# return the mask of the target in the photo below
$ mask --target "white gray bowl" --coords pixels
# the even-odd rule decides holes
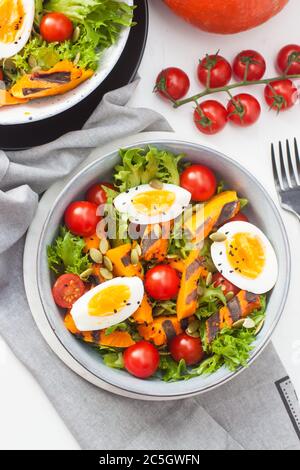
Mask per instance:
[[[49,211],[38,234],[36,225],[26,244],[25,261],[30,265],[32,258],[36,260],[35,279],[41,310],[38,315],[47,321],[40,329],[45,330],[47,323],[56,337],[56,349],[60,349],[60,356],[70,366],[78,373],[98,386],[126,396],[143,399],[159,399],[163,400],[186,397],[213,389],[236,376],[243,368],[233,373],[224,368],[212,375],[199,377],[187,381],[168,383],[155,379],[141,380],[131,376],[126,372],[109,368],[104,365],[99,354],[91,348],[80,342],[65,329],[61,312],[54,302],[51,293],[52,278],[47,265],[46,247],[54,240],[65,210],[69,203],[83,197],[88,187],[99,180],[106,181],[111,178],[113,168],[119,160],[117,150],[105,155],[99,151],[100,156],[90,163],[71,178],[59,193],[55,200],[48,202],[47,210]],[[188,161],[208,165],[223,180],[242,197],[248,198],[250,202],[247,212],[252,222],[261,228],[274,246],[279,262],[279,279],[269,298],[265,326],[257,338],[248,364],[252,363],[267,344],[281,316],[288,292],[290,277],[290,257],[288,241],[283,223],[275,205],[261,184],[245,169],[224,155],[203,146],[177,140],[171,137],[161,140],[155,138],[134,143],[127,147],[153,145],[167,149],[175,153],[186,153]],[[37,304],[32,298],[32,289],[26,279],[25,270],[25,284],[31,306],[35,303],[35,311]],[[32,245],[32,237],[33,233],[38,245],[37,257],[33,258]]]

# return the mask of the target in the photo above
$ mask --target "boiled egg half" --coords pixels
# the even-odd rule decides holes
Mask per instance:
[[[213,261],[218,271],[229,281],[239,288],[257,294],[262,294],[271,290],[274,286],[277,280],[278,274],[278,261],[274,250],[270,242],[261,230],[254,225],[247,222],[235,221],[226,224],[219,229],[217,233],[222,233],[226,239],[220,242],[214,242],[211,247],[211,253]]]
[[[26,44],[30,36],[32,30],[35,11],[35,4],[34,0],[0,0],[0,59],[11,57],[18,53]]]
[[[170,184],[163,184],[161,188],[157,189],[148,184],[138,186],[118,195],[114,201],[115,208],[122,213],[127,213],[130,221],[135,223],[144,225],[170,221],[179,216],[189,204],[191,199],[191,193],[178,186]]]
[[[143,282],[137,277],[125,278],[127,277],[119,277],[105,282],[90,290],[75,302],[71,310],[71,314],[78,330],[83,331],[92,331],[104,329],[124,321],[132,315],[138,308],[143,298],[144,292]]]

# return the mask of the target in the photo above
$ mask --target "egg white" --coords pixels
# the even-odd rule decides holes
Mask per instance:
[[[28,41],[32,30],[34,20],[35,10],[35,0],[22,0],[24,11],[24,17],[22,26],[17,32],[16,38],[14,42],[6,43],[0,41],[0,59],[8,58],[13,56],[22,50]]]
[[[117,210],[122,213],[127,213],[130,221],[142,225],[155,224],[172,220],[179,216],[189,204],[191,199],[191,193],[184,189],[178,186],[170,184],[164,184],[162,189],[171,192],[175,195],[175,201],[167,212],[163,214],[159,214],[151,216],[137,211],[131,201],[133,197],[144,192],[153,191],[157,191],[152,186],[145,184],[146,185],[141,185],[131,189],[117,196],[114,201],[114,205]]]
[[[75,302],[71,310],[71,314],[76,326],[79,331],[92,331],[101,330],[117,324],[124,321],[132,315],[139,307],[139,305],[142,301],[144,293],[144,285],[140,278],[136,277],[127,278],[123,277],[118,277],[101,284],[90,290]],[[111,286],[116,286],[118,285],[125,285],[129,287],[130,291],[130,297],[128,301],[129,305],[124,306],[118,313],[112,313],[112,315],[102,316],[91,316],[88,312],[88,303],[97,293]]]
[[[226,247],[226,241],[222,242],[214,242],[211,247],[211,253],[212,259],[217,269],[226,279],[239,288],[257,294],[262,294],[271,290],[276,283],[278,276],[278,261],[273,247],[270,242],[261,230],[254,225],[247,222],[235,221],[226,224],[219,229],[218,232],[225,234],[229,239],[237,233],[247,233],[258,237],[264,248],[265,264],[261,274],[255,279],[246,278],[236,271],[234,271],[227,258]]]

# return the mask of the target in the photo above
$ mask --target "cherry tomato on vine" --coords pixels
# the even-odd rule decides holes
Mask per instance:
[[[96,232],[96,228],[98,223],[101,219],[97,214],[97,205],[92,203],[88,201],[77,201],[70,204],[66,210],[64,215],[65,223],[68,229],[74,234],[79,236],[86,237],[92,236]]]
[[[213,55],[208,55],[200,61],[198,68],[198,76],[199,80],[205,87],[212,88],[217,88],[222,87],[226,85],[230,82],[232,75],[232,70],[231,66],[227,60],[223,57],[217,54]]]
[[[228,119],[235,124],[242,127],[246,127],[251,125],[255,123],[259,119],[261,112],[261,107],[257,99],[253,96],[245,93],[241,93],[232,98],[229,102],[227,107],[228,115]]]
[[[225,126],[227,122],[227,110],[222,104],[217,101],[213,100],[208,100],[203,102],[198,105],[194,112],[194,121],[197,127],[202,133],[211,135],[220,132]]]
[[[266,69],[266,64],[265,60],[261,54],[256,51],[252,50],[244,50],[238,54],[234,60],[233,67],[233,71],[235,78],[241,81],[251,81],[260,80],[264,76]]]
[[[158,351],[152,343],[145,341],[140,341],[126,349],[123,354],[125,369],[131,374],[139,378],[143,379],[147,378],[151,376],[155,373],[159,366],[160,356]]]
[[[286,74],[292,75],[296,74],[300,74],[300,45],[291,44],[282,48],[279,52],[277,58],[277,66],[279,71]]]
[[[193,365],[199,363],[203,359],[204,355],[202,344],[200,338],[194,338],[190,336],[189,337],[186,333],[182,333],[171,340],[169,344],[169,348],[172,358],[177,362],[183,359],[187,365]]]
[[[88,201],[99,206],[106,204],[107,200],[107,196],[105,191],[102,186],[112,189],[114,189],[114,185],[110,183],[104,182],[102,183],[96,184],[89,188],[87,192],[86,197],[87,201]]]
[[[190,87],[190,82],[189,78],[186,73],[182,70],[178,68],[174,67],[169,67],[171,68],[164,69],[158,76],[156,80],[155,91],[165,98],[174,100],[178,100],[183,98],[187,93]]]
[[[85,293],[85,286],[83,282],[78,275],[72,274],[64,274],[57,279],[52,289],[53,298],[57,305],[63,308],[71,308],[76,301]]]
[[[240,221],[249,222],[249,220],[247,216],[241,212],[239,212],[239,213],[226,222],[227,223],[236,221]]]
[[[176,297],[178,293],[180,285],[180,279],[178,275],[177,271],[168,265],[157,265],[147,271],[145,278],[145,288],[147,292],[150,296],[156,300],[170,300]]]
[[[291,80],[287,79],[283,79],[285,80],[280,80],[269,83],[265,88],[264,95],[265,95],[265,99],[270,108],[275,110],[278,112],[286,110],[294,106],[298,98],[298,91],[296,87]]]
[[[184,170],[181,175],[180,180],[180,185],[185,189],[191,193],[192,200],[196,202],[203,202],[208,200],[216,193],[217,185],[217,181],[215,176],[211,169],[205,166],[201,165],[191,165]]]
[[[224,295],[226,295],[230,292],[233,292],[234,295],[237,295],[239,293],[240,289],[236,286],[223,277],[221,273],[215,273],[213,276],[213,283],[215,287],[221,287],[223,291]]]
[[[71,39],[74,30],[72,21],[68,17],[62,13],[56,12],[52,12],[44,15],[41,21],[40,27],[40,31],[42,38],[48,42],[62,42]]]

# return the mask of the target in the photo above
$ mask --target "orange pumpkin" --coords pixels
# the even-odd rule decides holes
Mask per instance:
[[[226,34],[236,33],[253,28],[265,22],[282,10],[289,0],[164,0],[165,3],[176,13],[187,21],[197,26],[203,30],[215,33]]]
[[[19,99],[12,96],[10,92],[6,90],[0,89],[0,108],[4,106],[9,106],[19,104],[23,104],[29,101],[27,100],[29,99]]]

